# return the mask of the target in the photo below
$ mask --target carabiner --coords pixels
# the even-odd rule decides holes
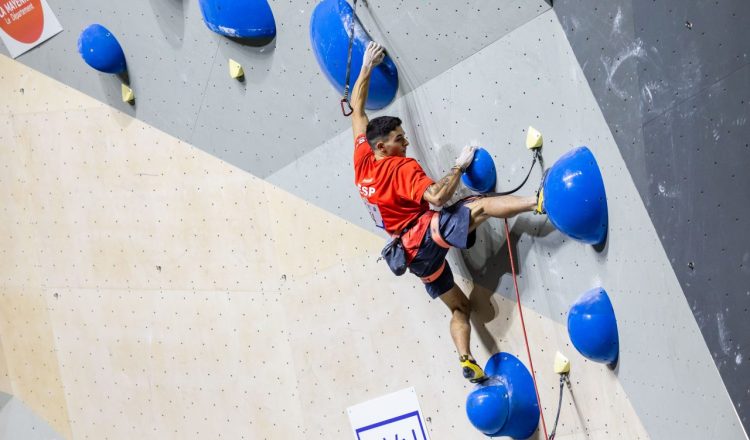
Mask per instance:
[[[353,113],[353,109],[346,98],[342,98],[340,103],[342,112],[345,117],[349,116]],[[349,108],[349,112],[347,113],[345,106],[345,103]]]

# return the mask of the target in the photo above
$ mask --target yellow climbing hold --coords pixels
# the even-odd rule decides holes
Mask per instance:
[[[121,84],[122,101],[124,102],[131,103],[135,100],[135,97],[132,89],[126,85],[125,84]]]
[[[560,374],[565,374],[570,372],[570,361],[563,355],[559,352],[557,352],[555,357],[554,364],[554,369],[555,373]]]
[[[229,59],[229,72],[231,77],[235,79],[238,79],[244,76],[244,72],[243,68],[239,63],[232,59]]]
[[[526,147],[529,149],[536,149],[542,147],[543,141],[542,134],[532,126],[529,126],[527,130]]]

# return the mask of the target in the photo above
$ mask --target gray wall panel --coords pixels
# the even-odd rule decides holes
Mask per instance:
[[[0,439],[5,440],[61,440],[65,438],[56,432],[45,421],[41,419],[29,408],[21,401],[4,393],[0,393],[0,402],[5,401],[0,407]]]
[[[517,28],[550,8],[547,0],[478,0],[459,2],[413,0],[409,1],[365,1],[358,4],[369,4],[369,8],[358,9],[358,13],[364,26],[374,37],[383,42],[399,66],[403,92],[407,93],[425,82]]]
[[[311,6],[301,11],[291,3],[273,8],[277,17],[278,37],[267,46],[259,48],[239,45],[224,39],[218,39],[219,51],[208,80],[192,143],[228,162],[262,177],[288,164],[329,138],[339,133],[347,120],[340,114],[339,97],[321,73],[310,49],[308,35],[308,23]],[[228,58],[234,59],[242,64],[246,74],[243,82],[231,80],[228,75]]]
[[[119,3],[85,1],[62,5],[54,1],[49,2],[65,30],[41,46],[19,57],[19,61],[182,139],[189,139],[198,113],[217,49],[217,41],[197,32],[188,32],[180,38],[180,22],[190,31],[203,26],[197,4],[192,2],[177,2],[170,0],[154,9],[153,2],[133,1],[125,8]],[[130,83],[136,94],[136,105],[131,106],[121,101],[120,82],[117,76],[99,73],[88,67],[77,53],[77,41],[80,31],[95,21],[111,30],[124,48],[128,65]]]
[[[83,0],[71,5],[49,0],[65,31],[40,47],[20,57],[20,61],[115,107],[261,177],[271,174],[344,130],[349,121],[340,114],[340,97],[320,72],[309,43],[309,20],[316,1],[283,2],[271,1],[278,31],[276,40],[266,47],[258,48],[241,45],[210,32],[203,23],[197,1],[163,0],[138,0],[126,4]],[[448,1],[430,2],[360,2],[359,11],[366,27],[390,48],[399,65],[402,92],[407,92],[491,43],[549,8],[545,0],[496,2],[484,0],[460,5]],[[76,42],[80,31],[92,22],[99,22],[111,30],[122,44],[128,61],[131,85],[136,95],[136,103],[132,107],[121,102],[117,76],[98,73],[86,66],[77,53]],[[239,83],[229,78],[227,64],[230,56],[244,65],[247,81]]]

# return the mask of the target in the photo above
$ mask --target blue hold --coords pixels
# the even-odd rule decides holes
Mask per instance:
[[[540,414],[532,377],[530,373],[519,359],[508,353],[502,352],[492,356],[485,366],[485,373],[490,376],[489,380],[478,386],[469,396],[467,400],[467,414],[472,424],[482,432],[491,437],[511,437],[515,439],[527,439],[536,431],[539,422]]]
[[[489,152],[482,148],[477,148],[475,152],[473,160],[462,176],[462,183],[473,191],[481,193],[486,193],[491,191],[495,188],[497,176],[495,165],[492,157]]]
[[[261,40],[268,43],[276,36],[276,27],[272,9],[266,0],[199,0],[200,6],[205,24],[212,31],[227,37],[239,39]]]
[[[124,53],[122,47],[110,31],[100,24],[92,24],[82,31],[78,40],[78,51],[86,63],[91,67],[102,72],[114,74],[123,73],[126,69],[126,62]]]
[[[619,355],[619,340],[616,319],[612,304],[605,290],[601,288],[595,288],[584,293],[572,306],[568,314],[568,332],[571,340],[576,349],[584,356],[593,361],[612,365],[616,363]]]
[[[551,222],[556,228],[573,238],[588,244],[596,245],[602,243],[606,237],[608,225],[608,215],[605,189],[601,173],[595,158],[589,149],[584,146],[571,151],[562,156],[549,170],[544,183],[544,207]]]
[[[362,60],[367,44],[372,40],[356,18],[350,5],[344,0],[323,0],[316,7],[312,14],[310,25],[310,37],[313,51],[323,72],[338,92],[343,96],[345,87],[348,47],[350,38],[349,31],[352,20],[354,20],[354,35],[351,59],[350,90],[356,81],[362,65]],[[387,54],[384,61],[373,70],[365,109],[372,110],[381,109],[391,103],[395,97],[398,89],[398,71],[392,59]]]
[[[491,376],[488,380],[478,386],[469,394],[466,404],[466,411],[472,425],[481,432],[487,435],[491,435],[501,430],[505,424],[508,418],[509,408],[509,398],[507,389],[504,378],[497,376]]]

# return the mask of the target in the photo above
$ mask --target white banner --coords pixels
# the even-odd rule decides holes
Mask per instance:
[[[15,58],[62,31],[62,27],[49,6],[45,0],[0,0],[0,37],[12,57]]]
[[[420,408],[414,388],[409,388],[350,407],[347,410],[356,440],[429,440],[429,435]]]

